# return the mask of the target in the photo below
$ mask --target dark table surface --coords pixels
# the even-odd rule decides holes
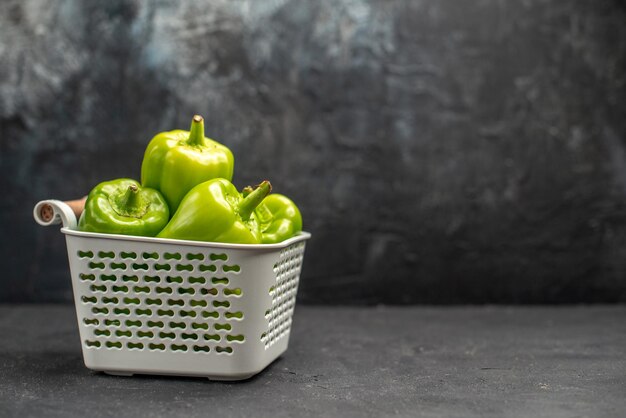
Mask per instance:
[[[626,306],[562,307],[473,307],[349,308],[297,306],[289,350],[258,376],[243,382],[215,382],[200,378],[182,378],[151,376],[116,377],[90,371],[83,366],[73,306],[20,306],[0,305],[0,417],[59,416],[149,416],[154,417],[189,416],[400,416],[451,417],[491,416],[498,417],[626,417]]]

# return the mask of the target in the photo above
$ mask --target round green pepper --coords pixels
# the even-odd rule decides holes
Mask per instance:
[[[162,195],[156,190],[150,188],[142,187],[137,181],[130,179],[119,179],[101,183],[94,187],[89,194],[82,214],[79,221],[78,227],[80,231],[142,236],[155,236],[167,224],[169,217],[169,209]]]
[[[265,244],[278,243],[294,236],[302,231],[302,217],[298,208],[294,202],[286,196],[275,193],[268,196],[256,207],[255,211],[261,232],[261,242]],[[248,186],[241,191],[244,197],[254,191],[254,187]]]
[[[175,130],[158,134],[151,140],[146,149],[141,169],[141,179],[143,186],[159,190],[165,198],[172,214],[176,211],[180,203],[190,189],[201,183],[214,178],[224,178],[228,180],[232,180],[234,165],[234,158],[230,150],[223,145],[204,136],[204,121],[201,116],[197,115],[193,117],[190,131]]]

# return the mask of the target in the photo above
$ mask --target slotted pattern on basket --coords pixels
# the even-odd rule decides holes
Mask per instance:
[[[237,308],[237,301],[244,295],[239,282],[241,267],[237,264],[229,264],[227,253],[203,252],[154,252],[116,251],[112,249],[108,251],[79,250],[76,255],[80,261],[78,269],[79,280],[87,285],[79,302],[87,307],[88,314],[80,319],[86,328],[88,337],[83,342],[87,349],[120,349],[183,352],[191,350],[201,353],[230,354],[250,336],[244,335],[238,326],[245,313]],[[277,284],[268,290],[272,296],[272,308],[266,311],[270,328],[261,338],[268,347],[285,334],[292,316],[302,255],[305,246],[301,242],[281,251],[280,260],[274,269]]]
[[[298,284],[305,244],[301,242],[280,251],[279,262],[274,265],[273,270],[276,276],[276,284],[269,288],[269,292],[272,297],[272,307],[265,312],[265,314],[269,321],[269,329],[260,336],[266,348],[270,346],[283,337],[289,332],[294,308]]]

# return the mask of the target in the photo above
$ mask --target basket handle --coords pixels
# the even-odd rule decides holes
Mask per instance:
[[[63,228],[76,229],[77,225],[77,220],[80,216],[82,214],[87,197],[86,196],[80,199],[70,201],[48,200],[44,200],[37,203],[34,208],[33,213],[34,218],[41,226],[47,226],[62,223]]]

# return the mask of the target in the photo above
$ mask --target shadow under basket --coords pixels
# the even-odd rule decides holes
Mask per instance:
[[[76,216],[69,206],[58,200],[46,200],[35,205],[34,216],[40,225],[64,224],[60,231],[65,234],[77,317],[85,365],[91,369],[117,375],[151,374],[207,377],[214,380],[242,380],[257,374],[283,353],[287,348],[306,240],[311,236],[305,232],[278,244],[251,245],[202,242],[82,232],[77,230]],[[50,212],[42,217],[42,210]]]

